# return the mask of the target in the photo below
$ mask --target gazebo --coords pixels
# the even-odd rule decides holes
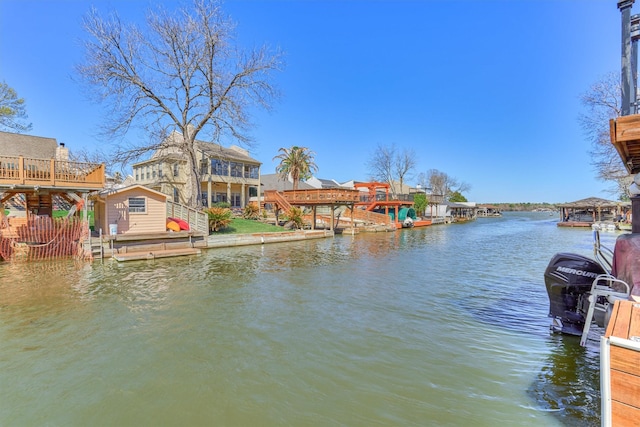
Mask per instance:
[[[625,209],[630,207],[630,203],[618,201],[613,201],[595,197],[592,197],[557,205],[560,207],[560,220],[557,226],[580,227],[589,227],[596,222],[609,221],[613,221],[618,215],[622,215]]]

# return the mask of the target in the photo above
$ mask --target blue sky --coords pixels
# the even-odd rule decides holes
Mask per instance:
[[[582,109],[579,97],[603,75],[620,70],[620,14],[615,0],[441,0],[348,0],[227,0],[223,7],[237,24],[237,41],[246,48],[265,44],[281,48],[286,54],[286,68],[273,79],[283,94],[272,112],[257,112],[252,155],[263,163],[262,173],[273,173],[276,163],[272,160],[281,146],[305,145],[315,152],[320,177],[340,181],[368,179],[367,162],[378,145],[393,145],[415,150],[417,163],[415,175],[435,168],[472,186],[466,197],[479,203],[508,202],[566,202],[592,196],[614,198],[605,190],[610,186],[596,180],[588,152],[590,148],[577,119]],[[92,4],[105,13],[115,8],[125,21],[142,21],[150,1],[2,0],[0,4],[0,77],[26,99],[33,135],[52,137],[74,149],[104,146],[110,142],[96,137],[105,110],[91,102],[75,80],[74,66],[83,61],[81,20]],[[164,1],[169,7],[179,2]]]

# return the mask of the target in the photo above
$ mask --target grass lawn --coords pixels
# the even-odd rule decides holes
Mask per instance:
[[[238,218],[234,218],[231,222],[229,226],[219,231],[211,234],[242,234],[266,232],[275,232],[292,231],[290,230],[286,230],[282,227],[264,223],[256,220],[250,220]]]
[[[54,210],[52,213],[52,218],[63,218],[67,216],[68,212],[67,210]],[[94,224],[94,212],[92,211],[88,211],[89,225],[90,227],[95,225]]]

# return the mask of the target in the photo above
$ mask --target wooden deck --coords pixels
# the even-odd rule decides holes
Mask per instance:
[[[264,194],[264,203],[278,203],[284,201],[292,206],[320,206],[343,205],[351,205],[358,202],[361,194],[359,190],[343,189],[332,189],[296,190],[289,190],[280,192],[273,190],[267,190]]]
[[[121,253],[117,253],[113,255],[114,259],[120,262],[138,260],[152,260],[160,258],[181,256],[194,255],[200,255],[202,250],[195,248],[177,248],[175,249],[154,250],[146,251],[141,251]]]
[[[605,335],[601,340],[601,383],[602,405],[602,425],[619,427],[632,426],[637,426],[640,419],[640,304],[633,301],[616,301]]]
[[[635,115],[621,116],[610,120],[610,138],[629,174],[635,174],[640,172],[640,115],[636,114]]]
[[[595,222],[579,221],[559,221],[557,224],[558,227],[567,227],[571,228],[576,227],[581,227],[585,228],[586,227],[591,227],[594,223]]]
[[[0,189],[11,189],[17,186],[23,187],[54,188],[72,189],[77,190],[83,189],[92,190],[102,189],[105,184],[105,169],[104,164],[100,164],[65,161],[59,161],[52,159],[36,159],[22,157],[0,156]]]

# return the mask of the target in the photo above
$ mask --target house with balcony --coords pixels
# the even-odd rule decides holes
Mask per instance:
[[[249,155],[248,151],[237,146],[225,147],[215,143],[196,140],[197,152],[201,177],[202,206],[209,206],[218,202],[228,202],[232,208],[242,208],[248,204],[251,197],[260,199],[260,171],[261,163]],[[185,204],[190,197],[187,181],[189,171],[185,157],[178,148],[183,136],[179,132],[174,132],[162,143],[162,148],[158,150],[147,160],[136,163],[132,166],[134,180],[136,184],[142,185],[167,195],[170,200],[176,203]]]
[[[105,184],[105,164],[98,164],[70,161],[68,149],[63,143],[57,144],[57,139],[5,132],[0,132],[0,204],[15,212],[17,216],[51,216],[55,204],[77,205],[85,201],[89,192],[102,189]]]
[[[68,148],[51,138],[5,132],[0,133],[0,258],[43,259],[65,256],[82,256],[80,243],[88,233],[89,227],[87,208],[89,194],[103,188],[105,184],[105,164],[78,162],[69,160]],[[53,212],[56,208],[62,210],[68,210],[67,218],[60,220],[53,220]],[[83,216],[73,216],[82,210]]]

